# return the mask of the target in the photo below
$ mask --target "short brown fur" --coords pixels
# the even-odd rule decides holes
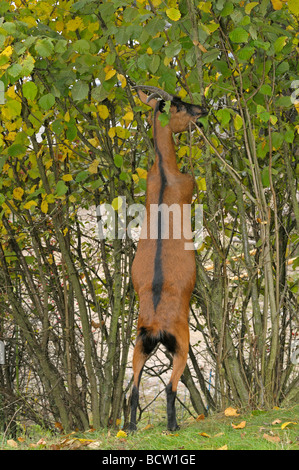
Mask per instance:
[[[189,329],[188,322],[190,298],[195,284],[196,275],[195,258],[194,250],[185,250],[185,243],[192,242],[191,222],[189,212],[180,218],[170,212],[169,221],[169,239],[163,239],[160,246],[161,256],[155,266],[155,258],[158,247],[158,239],[149,239],[150,229],[150,216],[152,204],[158,204],[163,194],[163,203],[170,207],[173,203],[179,206],[183,215],[183,205],[190,205],[194,188],[194,181],[192,176],[188,174],[182,174],[178,169],[172,133],[183,132],[202,115],[206,114],[204,109],[199,106],[192,107],[192,115],[188,113],[184,107],[178,111],[175,105],[170,106],[170,122],[163,128],[158,118],[160,113],[156,99],[152,99],[147,103],[148,96],[140,90],[137,90],[140,100],[154,109],[154,137],[156,153],[156,159],[147,176],[147,186],[146,209],[147,219],[143,227],[132,269],[132,279],[134,287],[139,297],[140,307],[137,328],[137,339],[133,357],[134,386],[132,396],[131,430],[136,430],[136,409],[138,402],[138,393],[140,377],[144,364],[150,353],[146,346],[147,342],[154,345],[164,339],[167,348],[167,341],[171,341],[171,345],[176,344],[173,353],[173,369],[167,389],[167,397],[168,429],[177,429],[174,404],[177,386],[186,364],[189,347]],[[160,281],[160,295],[156,309],[153,300],[153,280],[156,275],[157,264],[163,277]],[[181,238],[173,239],[173,231],[174,223],[181,227]],[[147,239],[143,237],[147,229]]]

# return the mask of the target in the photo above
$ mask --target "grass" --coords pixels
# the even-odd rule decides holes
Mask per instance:
[[[275,409],[268,411],[257,410],[228,418],[224,413],[220,413],[206,419],[197,421],[189,419],[180,423],[181,427],[177,432],[167,432],[165,424],[149,425],[142,427],[134,434],[127,434],[118,430],[92,431],[55,436],[41,430],[27,433],[12,442],[0,436],[0,449],[17,449],[21,450],[36,449],[61,449],[70,450],[74,449],[123,450],[212,450],[299,450],[299,405],[286,409]],[[232,425],[238,425],[243,422],[244,427],[235,429]],[[284,423],[298,423],[286,425]]]

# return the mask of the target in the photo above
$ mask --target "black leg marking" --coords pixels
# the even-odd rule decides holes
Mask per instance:
[[[168,430],[173,431],[174,431],[180,428],[177,424],[176,418],[175,401],[176,395],[176,391],[172,391],[172,383],[170,383],[166,386],[167,404],[167,412]]]
[[[136,431],[137,429],[136,422],[136,418],[137,410],[139,399],[139,392],[138,388],[134,385],[132,390],[131,401],[131,418],[129,427],[129,431],[132,432]]]
[[[155,137],[155,152],[158,157],[158,161],[159,169],[161,180],[161,185],[159,194],[158,207],[158,227],[157,242],[157,246],[154,265],[154,275],[152,285],[152,290],[154,309],[156,309],[161,299],[163,284],[164,280],[162,262],[162,216],[160,207],[163,202],[163,198],[165,189],[167,184],[167,180],[164,169],[163,164],[163,157],[157,144],[157,141]],[[156,137],[156,114],[160,105],[158,101],[155,111],[154,122],[154,134]]]

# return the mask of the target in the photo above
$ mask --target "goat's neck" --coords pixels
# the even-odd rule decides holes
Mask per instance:
[[[153,168],[159,170],[163,166],[164,173],[176,173],[179,171],[176,160],[176,156],[174,142],[171,129],[168,124],[163,128],[158,118],[158,112],[155,117],[154,126],[154,138],[156,159]]]

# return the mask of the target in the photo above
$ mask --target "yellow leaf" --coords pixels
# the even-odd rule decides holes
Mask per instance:
[[[226,443],[225,445],[217,449],[218,450],[228,450],[228,447]]]
[[[110,79],[116,74],[116,70],[112,69],[113,70],[110,70],[106,73],[105,80],[106,81]]]
[[[66,236],[67,232],[68,232],[68,228],[66,227],[63,231],[64,236]]]
[[[294,15],[299,16],[299,7],[298,0],[289,0],[287,4],[289,9]]]
[[[283,7],[283,3],[285,3],[281,0],[271,0],[274,10],[279,10]]]
[[[95,159],[91,164],[88,169],[88,170],[91,174],[95,174],[97,173],[97,169],[99,164],[99,160],[97,159]]]
[[[47,199],[45,200],[49,203],[53,203],[55,202],[55,198],[54,194],[48,194],[45,199]]]
[[[142,168],[137,168],[136,170],[139,178],[141,178],[146,179],[147,177],[147,170]]]
[[[108,134],[111,139],[113,139],[115,137],[116,133],[116,129],[117,128],[113,127],[109,129]]]
[[[234,118],[233,120],[234,126],[237,131],[241,129],[243,125],[243,121],[240,115],[237,114]]]
[[[12,54],[12,48],[13,47],[9,46],[7,47],[1,52],[0,56],[6,55],[4,56],[10,57]]]
[[[206,189],[206,182],[205,178],[198,178],[197,183],[198,189],[202,191],[206,191],[207,187]]]
[[[117,211],[121,208],[123,200],[122,199],[119,195],[118,197],[114,198],[111,204],[112,208],[116,211]]]
[[[46,200],[43,200],[41,204],[41,211],[46,214],[47,212],[48,214],[48,204]]]
[[[32,201],[28,201],[25,205],[24,203],[24,208],[29,210],[30,208],[31,210],[32,206],[37,206],[37,203],[35,201],[31,200]]]
[[[100,118],[105,120],[109,115],[109,111],[106,105],[99,105],[98,108],[99,116],[102,117]]]
[[[291,427],[297,424],[297,422],[286,422],[282,424],[281,427],[282,430],[288,427]]]
[[[250,14],[251,10],[257,5],[260,3],[258,2],[252,2],[248,3],[245,7],[245,10],[246,14]]]
[[[199,2],[198,6],[199,10],[206,12],[204,13],[209,13],[211,9],[212,2],[211,1],[205,2],[206,1],[203,1]]]
[[[64,120],[67,122],[71,121],[70,120],[70,116],[69,111],[67,111],[64,116]]]
[[[224,412],[225,416],[230,417],[235,416],[239,416],[241,415],[237,413],[237,410],[231,407],[228,407]]]
[[[245,428],[246,424],[246,421],[243,421],[237,425],[234,425],[232,422],[232,427],[235,429],[241,429]]]
[[[77,16],[76,18],[68,21],[66,25],[67,31],[73,31],[73,32],[80,28],[82,26],[83,22],[81,18]]]
[[[206,434],[208,433],[203,432],[201,433],[199,433],[199,435],[206,438],[210,438],[210,435]]]
[[[69,201],[73,203],[76,202],[76,197],[74,195],[70,195],[69,197]]]
[[[127,83],[126,78],[121,74],[117,74],[117,77],[118,79],[121,83],[121,87],[124,88],[125,88],[125,87]]]
[[[132,121],[134,119],[134,115],[132,111],[130,111],[126,113],[123,117],[124,120],[128,121]]]
[[[123,438],[127,437],[127,433],[121,430],[119,431],[118,432],[116,436],[118,438]]]
[[[181,17],[181,14],[179,10],[175,8],[170,8],[166,10],[166,13],[169,18],[174,21],[178,21]]]
[[[22,22],[24,22],[30,27],[35,27],[36,25],[37,24],[35,19],[31,16],[25,16],[27,17],[22,17]]]
[[[73,178],[71,174],[65,174],[67,175],[63,175],[62,179],[64,180],[62,181],[69,181],[73,180]]]
[[[18,187],[13,190],[13,197],[17,200],[21,201],[24,193],[24,190],[22,188]]]

